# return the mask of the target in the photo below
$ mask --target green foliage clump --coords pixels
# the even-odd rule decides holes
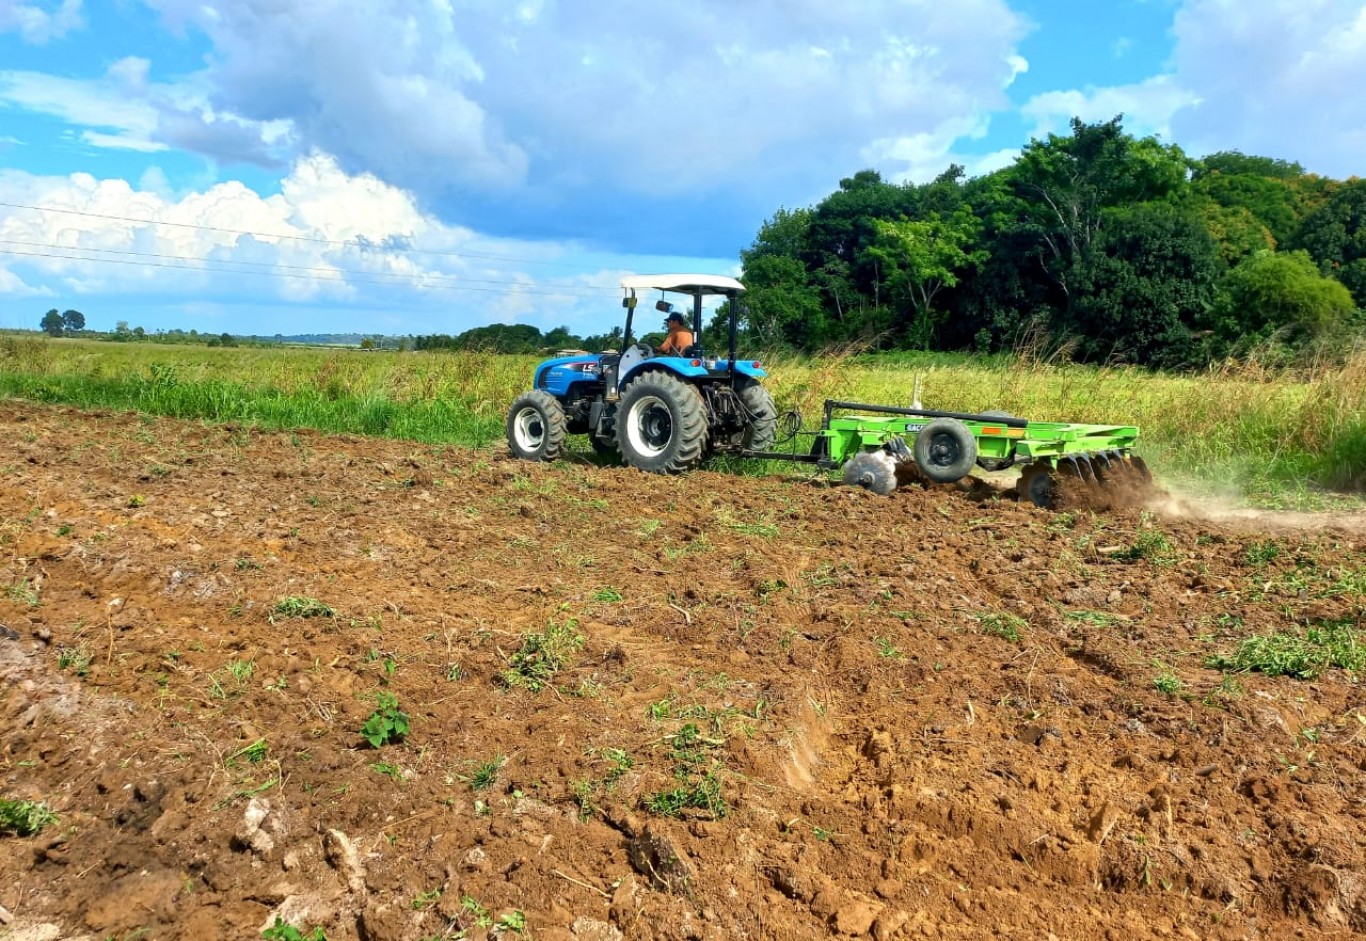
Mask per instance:
[[[382,692],[377,695],[377,707],[367,719],[359,733],[375,748],[402,741],[410,732],[410,720],[408,715],[400,710],[397,698],[390,693]]]
[[[1013,643],[1018,643],[1021,639],[1022,633],[1028,626],[1027,622],[1018,616],[1007,613],[999,612],[979,615],[977,619],[983,633],[999,637]]]
[[[36,835],[46,827],[58,821],[58,816],[43,802],[0,798],[0,832],[11,832],[24,837]]]
[[[1307,628],[1303,633],[1277,632],[1249,637],[1242,641],[1231,655],[1216,655],[1207,662],[1212,668],[1241,672],[1257,671],[1272,676],[1289,676],[1300,679],[1313,679],[1331,666],[1359,674],[1366,665],[1366,647],[1362,644],[1359,632],[1350,620],[1324,622]]]
[[[1339,281],[1324,276],[1306,251],[1276,253],[1264,250],[1256,252],[1227,274],[1222,281],[1211,311],[1214,334],[1212,352],[1216,354],[1243,354],[1272,342],[1289,352],[1337,334],[1351,321],[1356,306],[1349,290]]]
[[[285,617],[309,618],[316,617],[332,617],[336,614],[331,607],[314,598],[295,596],[287,596],[279,600],[273,610],[273,614]]]
[[[274,924],[262,931],[260,936],[267,941],[327,941],[326,934],[321,926],[314,927],[311,931],[305,933],[298,928],[283,921],[280,917],[276,916]]]
[[[501,681],[510,688],[523,688],[535,692],[543,689],[583,646],[585,639],[577,628],[577,622],[571,618],[562,625],[550,623],[544,631],[525,634],[520,648],[509,658],[508,667],[499,674]]]

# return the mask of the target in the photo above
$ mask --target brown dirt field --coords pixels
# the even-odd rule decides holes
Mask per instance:
[[[675,481],[573,459],[553,466],[520,464],[496,452],[215,426],[0,402],[0,797],[47,801],[61,819],[33,837],[0,832],[0,938],[239,939],[256,937],[277,916],[332,939],[502,938],[577,939],[1023,938],[1350,938],[1366,930],[1366,712],[1356,678],[1335,667],[1312,680],[1221,672],[1204,664],[1248,636],[1361,616],[1366,583],[1360,526],[1275,528],[1122,510],[1046,512],[991,492],[907,487],[886,498],[801,475],[748,479],[703,471]],[[583,639],[541,691],[510,687],[500,677],[518,663],[525,636],[554,628]],[[411,718],[405,741],[371,749],[359,733],[384,692]],[[335,613],[302,618],[278,609],[284,598],[317,598]]]

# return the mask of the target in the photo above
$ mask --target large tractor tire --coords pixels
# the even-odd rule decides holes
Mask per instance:
[[[624,463],[639,470],[662,474],[677,474],[693,469],[703,458],[707,442],[707,426],[704,404],[699,391],[670,373],[650,372],[630,382],[623,393],[617,410],[616,439]]]
[[[735,436],[733,443],[746,450],[763,451],[771,448],[776,437],[777,415],[775,403],[770,393],[758,380],[747,376],[736,377],[734,389],[750,418],[742,432]]]
[[[962,422],[955,419],[940,418],[930,422],[917,434],[914,444],[914,455],[917,466],[931,480],[937,483],[950,483],[958,481],[968,474],[975,464],[977,455],[976,439]]]
[[[566,417],[560,404],[554,397],[543,391],[537,390],[524,393],[514,400],[508,412],[506,423],[506,437],[512,454],[521,459],[535,461],[551,461],[561,456],[567,431]]]

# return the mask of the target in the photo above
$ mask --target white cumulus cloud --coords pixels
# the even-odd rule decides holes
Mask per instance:
[[[1366,78],[1366,3],[1361,0],[1186,0],[1175,16],[1174,78],[1201,99],[1174,117],[1173,130],[1196,153],[1227,149],[1300,161],[1310,170],[1338,177],[1366,174]]]
[[[19,0],[0,0],[0,33],[17,32],[26,42],[42,45],[84,25],[82,13],[82,0],[62,0],[58,3],[23,2]]]
[[[143,187],[81,173],[64,176],[38,176],[10,169],[0,175],[0,291],[9,295],[107,298],[149,295],[178,300],[181,311],[194,304],[220,304],[251,296],[261,305],[323,305],[297,307],[298,318],[322,317],[315,330],[336,326],[326,319],[349,305],[395,313],[386,320],[399,332],[458,332],[476,324],[515,319],[548,328],[565,322],[588,333],[605,329],[604,320],[620,317],[615,298],[620,269],[575,264],[570,257],[576,246],[493,239],[439,221],[419,210],[412,196],[367,174],[348,175],[327,155],[313,154],[298,161],[276,195],[264,197],[235,181],[176,196],[166,193],[160,174],[148,173]],[[242,324],[234,329],[273,333],[267,326]],[[183,320],[168,326],[196,326]]]

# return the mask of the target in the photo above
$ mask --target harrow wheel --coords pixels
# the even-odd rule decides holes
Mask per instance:
[[[967,475],[976,463],[977,453],[976,439],[962,422],[955,419],[940,418],[929,422],[917,433],[914,444],[914,455],[916,464],[929,479],[937,483],[953,483]]]
[[[1054,469],[1045,461],[1037,461],[1026,466],[1022,471],[1018,486],[1019,497],[1023,500],[1028,499],[1034,506],[1046,509],[1053,508],[1057,495],[1057,486]]]

